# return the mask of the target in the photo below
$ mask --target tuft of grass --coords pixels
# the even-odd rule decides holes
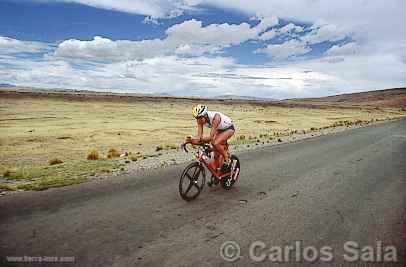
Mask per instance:
[[[4,184],[0,183],[0,191],[14,191],[17,189],[7,184]]]
[[[71,136],[59,136],[61,137],[58,137],[56,138],[60,140],[73,139]]]
[[[174,144],[168,144],[170,145],[166,145],[166,149],[174,150],[179,148],[178,147],[178,146]]]
[[[25,169],[20,169],[14,168],[12,169],[8,169],[3,172],[3,177],[7,179],[8,180],[23,180],[28,178],[27,171],[26,173]]]
[[[11,172],[8,168],[5,172],[4,170],[3,177],[7,178],[11,177]]]
[[[246,136],[244,135],[239,135],[237,138],[237,140],[245,140],[246,138]]]
[[[61,164],[64,162],[62,160],[57,158],[52,158],[54,159],[49,160],[49,165],[52,165]]]
[[[150,154],[144,155],[143,154],[142,159],[145,159],[157,157],[163,154],[159,153],[157,154]]]
[[[109,149],[107,156],[107,158],[112,159],[110,158],[115,158],[120,157],[120,154],[118,150],[114,148],[110,148],[112,149]]]
[[[88,155],[87,158],[87,160],[99,160],[100,158],[99,152],[96,150],[91,150]]]
[[[131,156],[130,159],[135,162],[135,161],[139,161],[137,160],[143,157],[141,155],[137,155],[135,156]]]

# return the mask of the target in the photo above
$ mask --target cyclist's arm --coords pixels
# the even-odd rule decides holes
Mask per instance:
[[[196,137],[188,137],[186,141],[192,144],[196,144],[195,145],[203,143],[209,143],[211,139],[210,138],[209,136],[203,136],[203,124],[197,122],[198,132]]]
[[[197,145],[205,143],[209,143],[210,141],[210,137],[208,136],[204,137],[201,138],[203,139],[195,138],[190,138],[188,142],[192,144]]]
[[[201,140],[203,137],[203,124],[199,122],[197,122],[197,128],[198,130],[197,135],[197,139]]]

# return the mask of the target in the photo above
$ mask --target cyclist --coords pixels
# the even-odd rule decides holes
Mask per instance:
[[[215,162],[219,168],[222,173],[230,171],[231,163],[229,155],[227,150],[224,145],[228,139],[232,137],[235,133],[235,129],[232,120],[227,116],[219,112],[213,111],[208,111],[207,106],[199,104],[193,107],[192,115],[196,118],[198,131],[197,133],[197,137],[188,137],[186,141],[193,144],[206,143],[211,143],[215,154]],[[204,125],[211,129],[209,136],[203,136],[203,127]]]

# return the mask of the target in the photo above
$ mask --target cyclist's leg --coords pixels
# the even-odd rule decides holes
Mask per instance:
[[[216,169],[222,166],[220,165],[219,165],[221,161],[222,156],[215,150],[213,150],[214,154],[214,164],[216,165],[214,165]]]
[[[229,157],[228,152],[225,145],[224,145],[227,140],[232,137],[235,131],[236,130],[230,129],[227,130],[216,135],[214,142],[212,144],[216,151],[222,156],[220,159],[220,165],[218,166],[222,166],[225,161],[228,161]]]

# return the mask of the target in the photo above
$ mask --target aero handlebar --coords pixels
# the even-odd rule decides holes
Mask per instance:
[[[207,149],[211,150],[211,146],[210,146],[206,144],[194,144],[197,146],[201,146],[205,149]],[[187,148],[185,147],[189,144],[191,143],[183,143],[181,146],[183,150],[187,153],[189,152]]]

